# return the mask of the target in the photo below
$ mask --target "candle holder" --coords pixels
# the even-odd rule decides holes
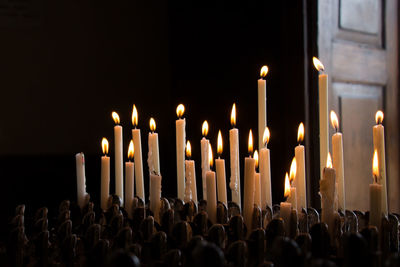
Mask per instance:
[[[230,201],[228,203],[228,217],[231,218],[238,215],[241,215],[241,210],[240,206],[237,203]]]
[[[298,228],[300,233],[308,233],[309,226],[308,221],[308,214],[306,209],[302,208],[301,212],[298,215]]]
[[[223,202],[218,201],[217,208],[217,223],[221,224],[226,225],[228,221],[228,210],[226,206]]]
[[[346,210],[345,215],[346,217],[344,225],[344,232],[349,232],[354,233],[358,232],[359,227],[358,226],[358,218],[354,212],[349,210]]]
[[[271,221],[273,217],[273,212],[271,206],[267,205],[262,211],[263,221],[263,227],[265,228]]]

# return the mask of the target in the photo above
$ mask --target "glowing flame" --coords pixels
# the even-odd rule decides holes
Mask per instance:
[[[117,112],[113,111],[112,113],[112,117],[115,123],[118,124],[120,123],[120,118]]]
[[[333,110],[330,113],[331,124],[332,126],[335,130],[336,131],[338,131],[339,124],[337,115],[336,114]]]
[[[156,123],[154,119],[155,118],[150,118],[150,124],[149,122],[150,126],[150,129],[153,133],[156,129]]]
[[[212,151],[211,144],[209,144],[209,160],[210,168],[213,167],[213,156]]]
[[[128,158],[129,160],[133,159],[134,155],[134,144],[132,139],[129,144],[128,153]]]
[[[298,143],[301,143],[304,139],[304,124],[301,122],[298,128],[298,132],[297,139]]]
[[[235,102],[232,107],[231,116],[231,123],[232,127],[235,127],[236,125],[236,107]]]
[[[135,105],[133,105],[132,118],[132,123],[135,128],[138,124],[138,113]]]
[[[296,174],[296,170],[297,166],[295,157],[294,157],[291,163],[290,170],[290,182],[292,182],[295,178]]]
[[[373,161],[373,167],[372,169],[374,178],[377,179],[379,176],[379,166],[377,150],[374,150]]]
[[[263,78],[265,78],[269,70],[267,66],[265,65],[261,68],[260,72],[260,76]]]
[[[284,191],[284,197],[289,197],[290,193],[290,183],[287,171],[285,175]]]
[[[205,120],[202,125],[202,134],[204,137],[207,136],[209,128],[208,122]]]
[[[249,132],[248,143],[248,153],[251,155],[253,152],[253,139],[252,132],[251,128]]]
[[[109,144],[107,139],[103,137],[102,141],[101,145],[102,143],[102,150],[104,155],[107,155],[109,150]]]
[[[319,71],[324,71],[324,66],[320,60],[318,58],[314,57],[313,56],[313,61],[315,68]]]
[[[183,104],[179,104],[177,107],[176,111],[178,118],[181,118],[183,116],[185,109],[184,105]]]
[[[187,141],[186,146],[186,156],[189,158],[191,158],[191,146],[190,141]]]
[[[253,158],[254,157],[256,164],[255,163],[256,167],[257,168],[258,168],[259,162],[259,157],[258,152],[256,149],[254,152]]]
[[[266,147],[268,145],[270,138],[270,132],[268,127],[266,127],[264,131],[263,138],[263,143]]]
[[[333,166],[332,165],[332,161],[330,153],[328,151],[326,166],[328,168],[332,168]]]
[[[384,113],[380,110],[379,109],[376,113],[375,118],[377,124],[382,124],[384,116]]]
[[[217,151],[218,155],[221,155],[223,151],[222,135],[220,129],[218,133],[217,147]]]

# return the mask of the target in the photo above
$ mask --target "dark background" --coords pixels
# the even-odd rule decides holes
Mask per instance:
[[[222,130],[228,182],[230,177],[228,131],[230,127],[230,113],[233,102],[237,104],[237,126],[240,132],[240,145],[241,159],[247,155],[247,141],[249,129],[253,129],[255,144],[257,148],[257,81],[261,67],[266,64],[270,70],[267,77],[268,125],[271,132],[270,147],[271,151],[273,203],[279,203],[283,198],[283,179],[294,153],[298,123],[306,122],[306,140],[308,164],[312,164],[314,155],[312,149],[319,147],[311,133],[315,114],[311,95],[315,90],[315,78],[309,60],[315,50],[315,38],[310,42],[315,8],[302,1],[260,1],[216,3],[197,1],[115,1],[41,1],[8,1],[0,6],[0,91],[0,195],[1,225],[5,224],[17,204],[26,203],[28,215],[41,206],[56,207],[62,199],[76,200],[75,153],[83,151],[86,157],[87,190],[97,205],[100,191],[100,175],[101,137],[108,137],[111,146],[110,154],[113,158],[113,122],[111,116],[113,109],[119,113],[124,130],[124,149],[127,150],[132,128],[131,119],[132,105],[136,104],[139,114],[139,127],[142,131],[143,158],[147,158],[147,139],[149,117],[155,117],[159,136],[161,171],[163,178],[163,196],[176,196],[175,127],[176,107],[180,102],[186,106],[187,138],[192,144],[193,158],[196,162],[198,190],[201,196],[200,152],[201,124],[206,118],[210,125],[209,137],[215,151],[218,128]],[[149,177],[145,177],[147,197]],[[145,174],[148,166],[144,160]]]

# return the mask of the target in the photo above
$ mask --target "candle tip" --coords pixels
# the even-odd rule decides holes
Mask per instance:
[[[207,136],[209,128],[209,126],[207,120],[205,120],[202,125],[202,134],[204,137]]]
[[[314,57],[313,58],[313,63],[315,68],[319,71],[324,71],[324,66],[320,60],[318,58]]]
[[[232,107],[231,116],[231,123],[232,127],[235,127],[236,125],[236,107],[235,102]]]
[[[185,109],[184,105],[183,104],[179,104],[177,107],[176,111],[178,118],[181,118],[183,116]]]
[[[265,65],[261,68],[260,73],[261,78],[265,78],[269,70],[268,66]]]
[[[113,111],[112,113],[112,117],[115,123],[118,124],[120,123],[120,118],[117,112]]]
[[[377,124],[382,124],[384,117],[384,113],[380,110],[379,109],[376,113],[375,118]]]

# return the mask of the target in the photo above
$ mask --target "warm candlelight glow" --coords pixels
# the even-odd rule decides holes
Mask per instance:
[[[383,112],[380,110],[379,109],[376,113],[375,118],[377,124],[382,124],[384,116]]]
[[[213,166],[213,157],[211,144],[209,144],[209,160],[210,168],[214,167]]]
[[[373,160],[373,166],[372,170],[373,172],[373,176],[375,180],[376,183],[379,176],[379,166],[377,150],[374,151]]]
[[[263,138],[263,142],[264,146],[267,146],[269,142],[270,138],[270,132],[268,127],[266,127],[264,131]]]
[[[203,122],[202,129],[202,134],[204,137],[207,136],[209,128],[208,123],[206,120]]]
[[[183,104],[179,104],[177,107],[176,111],[178,118],[181,118],[183,116],[185,109],[184,105]]]
[[[104,155],[107,155],[109,150],[109,144],[107,139],[103,137],[102,142],[102,150]]]
[[[191,158],[191,145],[189,139],[186,144],[186,156],[189,158]]]
[[[258,152],[256,149],[254,152],[253,158],[254,156],[255,162],[255,167],[258,168],[259,161],[259,157]]]
[[[338,131],[339,124],[337,115],[336,114],[333,110],[330,113],[331,124],[332,126],[335,130],[336,131]]]
[[[120,118],[117,112],[113,111],[112,113],[112,117],[115,123],[118,124],[120,123]]]
[[[232,107],[231,116],[231,123],[232,127],[235,127],[236,125],[236,107],[235,102]]]
[[[332,161],[330,153],[328,151],[326,166],[328,168],[333,168],[332,163]]]
[[[221,155],[223,151],[222,135],[220,129],[218,133],[217,147],[217,151],[218,155]]]
[[[135,105],[133,105],[132,118],[132,123],[135,128],[138,124],[138,113]]]
[[[154,119],[155,118],[150,118],[150,129],[153,133],[156,129],[156,123]]]
[[[133,159],[134,155],[134,144],[132,139],[129,144],[128,153],[128,159],[131,160]]]
[[[265,78],[268,72],[269,71],[268,66],[265,65],[261,68],[260,73],[261,78]]]
[[[251,156],[251,155],[253,152],[253,139],[252,132],[251,128],[249,132],[248,145],[248,152],[250,156]]]
[[[324,71],[324,67],[322,63],[318,58],[314,57],[313,56],[313,61],[315,68],[319,71]]]
[[[304,124],[301,122],[298,128],[298,132],[297,139],[298,143],[301,143],[304,139]]]
[[[290,193],[290,183],[287,171],[285,175],[284,191],[284,197],[289,197]]]
[[[296,161],[295,157],[294,157],[291,163],[290,170],[290,182],[291,182],[295,179],[296,173],[296,167],[297,169]]]

